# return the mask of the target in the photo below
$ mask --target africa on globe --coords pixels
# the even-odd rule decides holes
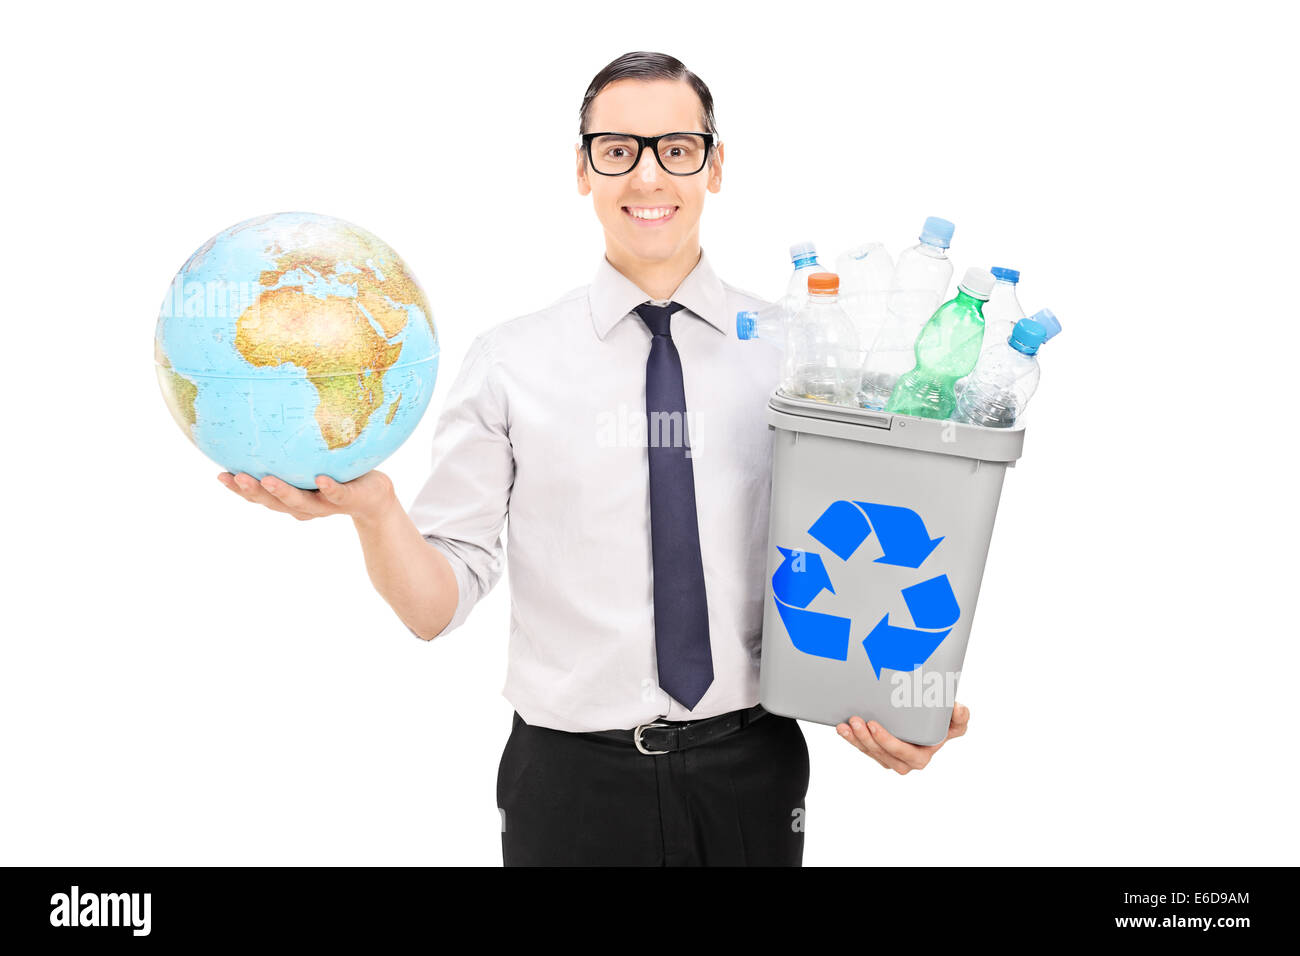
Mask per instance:
[[[169,410],[181,429],[202,452],[231,473],[245,472],[259,480],[271,474],[297,487],[315,491],[317,474],[345,483],[369,471],[391,455],[411,435],[432,398],[440,347],[429,305],[412,271],[386,243],[356,225],[323,215],[285,211],[240,222],[209,239],[183,265],[170,286],[157,321],[154,348],[157,375]]]

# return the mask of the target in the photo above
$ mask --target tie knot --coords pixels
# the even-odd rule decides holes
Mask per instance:
[[[671,315],[685,307],[677,302],[671,302],[665,306],[657,306],[647,301],[634,310],[643,320],[653,335],[670,336],[669,329]]]

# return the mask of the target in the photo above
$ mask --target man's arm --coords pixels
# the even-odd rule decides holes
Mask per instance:
[[[456,380],[451,385],[433,436],[430,472],[407,512],[407,522],[391,515],[390,528],[402,527],[411,554],[421,547],[425,553],[418,566],[427,569],[429,561],[437,561],[439,596],[429,595],[437,608],[415,608],[424,616],[409,620],[391,597],[389,602],[415,636],[428,640],[459,627],[476,604],[494,587],[505,569],[502,539],[515,473],[506,382],[496,362],[491,329],[472,340]],[[441,593],[446,583],[452,594],[444,603]]]
[[[458,584],[451,565],[442,552],[428,543],[394,495],[385,508],[376,515],[352,518],[362,547],[366,566],[372,584],[406,626],[418,637],[427,641],[441,633],[455,613],[458,601]]]

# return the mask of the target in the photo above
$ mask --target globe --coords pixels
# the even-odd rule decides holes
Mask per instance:
[[[427,300],[412,271],[388,245],[359,226],[323,215],[285,211],[240,222],[209,239],[185,263],[170,285],[155,328],[155,367],[165,401],[180,429],[204,454],[231,473],[246,472],[258,480],[271,474],[301,489],[315,490],[318,474],[344,483],[378,466],[411,435],[430,402],[438,370],[439,344]]]

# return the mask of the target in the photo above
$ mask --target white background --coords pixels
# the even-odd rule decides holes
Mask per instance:
[[[175,270],[210,235],[253,215],[301,208],[355,221],[385,239],[412,265],[430,298],[444,349],[439,388],[417,433],[383,466],[408,505],[424,479],[436,415],[473,335],[590,281],[604,238],[572,171],[580,97],[601,66],[630,49],[672,52],[711,85],[726,153],[722,191],[707,200],[701,241],[723,279],[773,299],[785,285],[789,242],[811,237],[829,256],[871,239],[899,252],[929,214],[955,220],[955,266],[1018,265],[1024,306],[1054,308],[1065,329],[1046,349],[1021,463],[1008,475],[959,695],[973,710],[969,733],[905,778],[884,770],[820,725],[803,724],[812,754],[806,864],[1295,864],[1296,568],[1296,191],[1294,19],[1283,4],[580,3],[408,5],[303,4],[21,6],[6,23],[4,193],[4,594],[0,678],[0,862],[33,864],[500,863],[494,776],[512,712],[501,696],[509,615],[508,576],[445,643],[417,641],[371,588],[347,518],[300,523],[235,498],[168,416],[152,368],[156,312]]]

